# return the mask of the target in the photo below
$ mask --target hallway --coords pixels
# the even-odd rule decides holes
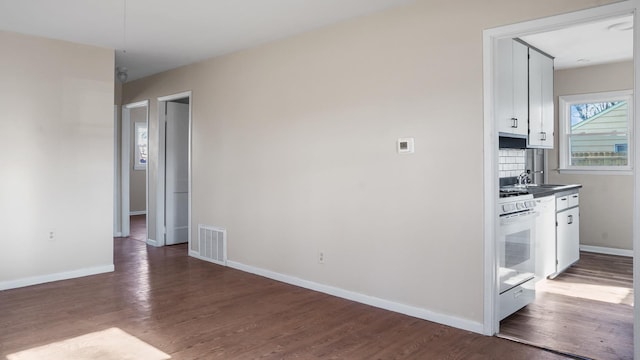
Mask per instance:
[[[131,215],[130,218],[130,234],[129,238],[132,239],[144,242],[146,243],[146,215]]]

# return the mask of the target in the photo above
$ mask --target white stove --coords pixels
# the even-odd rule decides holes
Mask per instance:
[[[509,195],[498,199],[498,208],[499,222],[498,235],[496,243],[498,255],[499,312],[500,320],[510,315],[531,302],[535,299],[535,233],[536,203],[531,194],[524,194],[509,190]]]

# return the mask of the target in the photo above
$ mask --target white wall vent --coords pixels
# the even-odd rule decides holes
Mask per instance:
[[[190,254],[194,257],[221,265],[226,266],[227,259],[226,248],[226,230],[217,227],[199,224],[198,227],[198,238],[196,242],[192,242]]]

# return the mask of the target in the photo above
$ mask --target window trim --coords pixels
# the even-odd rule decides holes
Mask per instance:
[[[623,90],[621,91],[615,91],[559,96],[558,99],[559,129],[560,133],[559,140],[559,171],[562,173],[590,173],[603,175],[608,174],[614,174],[619,175],[628,174],[632,174],[634,161],[633,156],[634,139],[633,126],[633,90]],[[628,107],[627,118],[628,134],[627,143],[628,149],[627,153],[628,161],[626,166],[581,166],[571,165],[570,158],[570,129],[571,125],[570,106],[575,104],[604,102],[622,100],[627,101]]]

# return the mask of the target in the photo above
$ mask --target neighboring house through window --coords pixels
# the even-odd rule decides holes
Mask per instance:
[[[633,144],[632,119],[632,91],[609,92],[564,96],[559,96],[560,144],[560,170],[572,170],[598,172],[607,171],[631,171],[632,167],[631,148]]]

